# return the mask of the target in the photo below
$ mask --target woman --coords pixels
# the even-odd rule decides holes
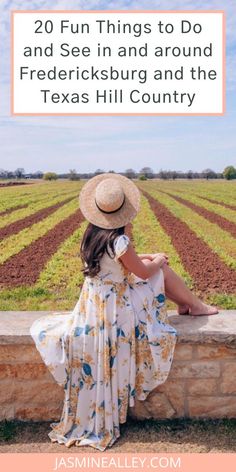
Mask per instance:
[[[177,332],[168,322],[165,301],[165,293],[178,304],[179,313],[189,313],[193,315],[214,314],[218,312],[216,308],[203,303],[191,292],[168,265],[168,256],[162,253],[137,255],[125,231],[125,227],[137,214],[140,204],[139,190],[132,181],[118,174],[108,174],[98,175],[87,182],[80,193],[80,208],[89,224],[84,234],[81,246],[81,257],[84,264],[85,279],[79,298],[72,313],[68,315],[52,315],[43,317],[33,323],[30,332],[42,357],[58,384],[63,386],[65,393],[62,415],[59,423],[51,423],[52,430],[49,434],[50,439],[66,445],[89,445],[102,451],[113,444],[120,435],[120,424],[126,422],[128,407],[134,406],[134,399],[144,400],[151,391],[167,379],[172,364]]]

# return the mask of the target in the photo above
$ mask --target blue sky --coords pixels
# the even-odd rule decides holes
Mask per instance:
[[[79,172],[88,172],[98,169],[121,171],[131,167],[137,170],[144,166],[151,166],[156,172],[160,169],[195,170],[202,170],[208,167],[220,171],[227,165],[236,164],[236,0],[213,1],[195,0],[158,1],[130,0],[123,1],[75,0],[1,0],[0,7],[0,158],[0,168],[14,170],[18,167],[24,167],[27,172],[39,170],[45,171],[50,170],[61,172],[74,168]],[[10,10],[15,9],[143,9],[225,9],[227,17],[227,111],[224,117],[117,117],[10,117],[9,75],[10,71]]]

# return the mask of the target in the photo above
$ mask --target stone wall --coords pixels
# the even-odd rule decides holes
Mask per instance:
[[[204,417],[218,418],[223,417],[236,417],[236,349],[226,347],[223,343],[216,346],[209,344],[178,344],[176,348],[173,364],[168,378],[166,382],[151,393],[145,402],[136,402],[136,406],[131,413],[134,416],[141,418]]]
[[[142,402],[137,401],[135,407],[130,410],[130,415],[140,419],[149,418],[202,417],[209,418],[236,417],[236,311],[227,311],[217,315],[200,317],[180,316],[169,312],[169,323],[177,329],[178,337],[174,358],[169,376],[166,382],[150,393],[146,401]],[[0,312],[0,420],[17,418],[23,420],[58,420],[61,414],[63,402],[63,389],[57,385],[41,358],[29,333],[29,328],[33,321],[47,312]]]

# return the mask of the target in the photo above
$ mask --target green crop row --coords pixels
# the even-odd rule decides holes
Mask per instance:
[[[156,189],[167,191],[174,191],[179,192],[179,196],[185,193],[189,196],[194,195],[215,200],[219,202],[220,205],[225,203],[235,205],[236,199],[236,187],[234,182],[218,181],[187,181],[177,181],[167,181],[153,180],[148,183],[152,186],[154,185]]]
[[[150,207],[148,200],[142,196],[141,199],[141,209],[137,216],[133,222],[133,233],[136,251],[139,253],[150,253],[163,252],[168,254],[171,267],[181,276],[185,279],[189,286],[193,285],[190,275],[185,270],[182,264],[179,256],[172,244],[171,238],[166,233],[161,226]]]
[[[4,262],[9,258],[31,244],[34,241],[43,236],[58,223],[72,214],[78,209],[78,203],[76,198],[70,202],[57,210],[53,214],[39,222],[21,231],[17,234],[15,234],[6,238],[0,242],[0,264]]]
[[[47,194],[48,193],[39,196],[31,200],[26,208],[19,209],[14,211],[14,212],[1,217],[0,222],[0,228],[4,227],[19,220],[34,214],[38,211],[45,209],[51,206],[63,201],[70,197],[75,197],[79,194],[79,189],[70,190],[68,189],[63,192],[55,192]],[[18,201],[16,205],[20,204]]]
[[[53,194],[57,194],[59,190],[61,192],[68,191],[68,184],[62,183],[60,184],[52,182],[51,183],[45,182],[40,182],[40,183],[22,186],[15,186],[3,188],[0,188],[0,212],[10,208],[13,208],[19,205],[24,204],[29,204],[35,200],[44,198],[45,196],[49,196]]]
[[[175,196],[179,197],[186,200],[188,203],[188,201],[212,212],[223,217],[224,218],[232,222],[236,223],[236,212],[233,210],[224,208],[223,206],[213,203],[203,199],[196,195],[186,191],[180,193],[176,190],[174,188],[166,190],[164,188],[163,190],[168,192]]]
[[[197,214],[192,210],[181,204],[169,196],[155,190],[150,186],[143,183],[142,187],[161,203],[167,207],[171,212],[175,216],[188,225],[188,227],[194,231],[196,235],[206,242],[211,249],[229,266],[236,269],[236,248],[235,239],[225,231],[201,216]]]

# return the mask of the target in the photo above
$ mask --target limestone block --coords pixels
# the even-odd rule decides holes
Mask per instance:
[[[5,419],[10,420],[15,418],[15,409],[13,404],[7,405],[7,404],[5,405],[1,405],[0,412],[0,421],[4,420]]]
[[[19,364],[0,364],[0,379],[10,378],[27,379],[40,379],[42,378],[50,380],[52,376],[45,364],[35,364],[31,363]]]
[[[146,400],[144,401],[135,400],[135,404],[134,407],[129,407],[128,414],[134,419],[140,420],[151,419],[152,417],[152,416],[151,412],[148,411],[147,406],[147,402]]]
[[[165,393],[172,406],[175,410],[176,412],[176,416],[182,417],[185,413],[184,405],[185,397],[185,388],[184,384],[185,380],[179,379],[172,380],[168,377],[166,381],[161,385],[154,390],[153,395],[155,391],[157,391]]]
[[[222,376],[221,391],[222,393],[231,394],[236,394],[236,366],[235,362],[225,362],[222,368],[223,372]]]
[[[0,364],[4,363],[17,362],[21,363],[26,362],[42,363],[42,359],[39,353],[35,347],[33,346],[24,344],[20,345],[12,344],[13,345],[9,345],[5,344],[7,345],[0,345]]]
[[[64,396],[64,392],[63,388],[59,386],[55,383],[47,382],[39,382],[35,380],[33,381],[29,380],[25,381],[16,382],[14,390],[15,400],[23,404],[29,402],[33,405],[37,404],[39,406],[52,403],[55,404],[58,402],[58,405],[63,402]]]
[[[156,419],[160,418],[162,419],[166,418],[170,418],[174,416],[176,412],[170,403],[167,397],[164,393],[158,392],[151,392],[147,400],[147,407],[148,411],[150,411],[152,415],[152,418]]]
[[[173,378],[216,378],[220,376],[220,366],[217,361],[211,362],[212,361],[205,362],[207,361],[187,361],[186,363],[182,361],[174,361],[168,377]]]
[[[217,393],[219,389],[219,380],[217,379],[210,378],[208,379],[204,379],[204,381],[201,379],[188,379],[187,382],[187,390],[188,394],[193,395],[217,395]]]
[[[200,359],[204,359],[231,358],[235,358],[236,360],[236,349],[231,348],[224,345],[215,346],[211,345],[200,345],[198,346],[197,347],[197,357]]]
[[[136,400],[134,408],[130,408],[131,416],[140,419],[150,418],[157,419],[164,419],[173,417],[176,413],[165,394],[160,392],[151,392],[147,398],[144,402]]]
[[[218,418],[222,418],[226,417],[231,418],[236,418],[236,396],[223,396],[219,397],[209,396],[188,396],[189,412],[189,416],[192,417]]]
[[[13,379],[5,379],[0,381],[0,404],[2,409],[2,405],[5,404],[10,403],[15,400],[14,383],[12,380]]]
[[[57,406],[58,405],[46,406],[37,406],[39,407],[28,405],[26,406],[24,405],[20,406],[16,406],[15,409],[15,417],[18,419],[23,420],[46,421],[56,420],[56,421],[60,419],[62,412],[62,408]]]
[[[175,348],[174,357],[175,360],[190,360],[192,359],[193,351],[193,346],[188,344],[177,344]]]

